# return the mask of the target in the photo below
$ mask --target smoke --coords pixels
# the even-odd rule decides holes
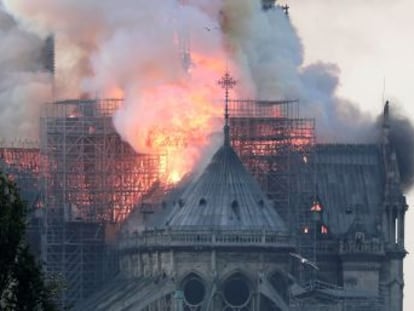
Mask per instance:
[[[31,33],[20,28],[14,19],[0,5],[0,35],[1,39],[0,44],[0,89],[0,140],[10,142],[17,140],[39,140],[38,129],[40,116],[41,104],[50,100],[51,83],[50,74],[46,73],[42,63],[42,52],[44,41],[39,37]]]
[[[371,141],[376,137],[375,120],[358,110],[354,104],[345,99],[339,98],[336,94],[339,83],[340,70],[335,64],[318,63],[303,67],[303,57],[304,49],[294,27],[281,9],[265,11],[260,10],[260,1],[250,1],[246,0],[234,1],[229,0],[224,2],[226,18],[223,28],[230,44],[231,49],[243,74],[249,78],[244,82],[252,80],[255,97],[262,99],[300,99],[302,112],[307,116],[316,118],[317,134],[319,141],[330,142],[337,142],[362,143]]]
[[[399,106],[396,106],[391,103],[390,112],[390,142],[396,153],[398,161],[401,183],[404,190],[411,188],[414,183],[414,163],[413,159],[414,149],[414,126]],[[378,124],[382,124],[382,115],[376,119]]]
[[[174,146],[167,150],[175,155],[172,159],[181,170],[201,157],[202,150],[210,144],[214,132],[220,131],[222,110],[220,99],[223,93],[216,83],[227,67],[238,80],[237,96],[261,99],[300,99],[302,112],[309,117],[315,117],[318,141],[357,143],[374,142],[377,138],[378,127],[374,119],[358,110],[353,103],[336,95],[339,82],[340,69],[334,64],[319,63],[303,66],[304,47],[293,25],[281,9],[262,11],[260,0],[153,0],[123,0],[122,5],[112,0],[87,0],[83,1],[61,0],[5,0],[6,7],[25,28],[40,35],[55,33],[57,40],[57,68],[56,83],[57,97],[76,97],[86,93],[94,97],[124,97],[125,103],[114,116],[114,125],[121,136],[139,152],[165,152],[165,145]],[[404,138],[405,132],[400,127],[407,129],[408,123],[396,119],[396,131],[400,140]]]

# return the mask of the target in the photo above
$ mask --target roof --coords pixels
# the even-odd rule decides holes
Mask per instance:
[[[111,280],[108,284],[74,307],[74,311],[93,310],[97,311],[112,310],[121,310],[125,311],[140,310],[151,303],[163,296],[174,293],[175,287],[174,281],[167,277],[145,278],[125,278],[119,277]]]
[[[277,231],[287,231],[286,227],[282,220],[275,210],[273,205],[262,191],[258,183],[245,168],[235,152],[229,144],[224,144],[216,153],[209,164],[201,175],[183,191],[168,214],[158,222],[158,226],[171,228],[190,229],[212,228],[229,229],[255,229]]]
[[[324,208],[325,217],[331,233],[338,234],[343,234],[356,227],[364,227],[366,233],[375,235],[377,231],[377,225],[381,221],[384,184],[384,171],[383,162],[380,150],[377,145],[318,145],[316,151],[315,167],[317,178],[317,193]]]

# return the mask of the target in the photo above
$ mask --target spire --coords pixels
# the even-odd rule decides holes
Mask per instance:
[[[391,130],[391,123],[390,104],[387,100],[384,106],[383,119],[383,125],[382,144],[385,169],[387,178],[386,193],[397,192],[398,194],[398,189],[400,186],[400,175],[397,157],[396,152],[392,145],[391,136],[390,138]]]
[[[382,122],[382,142],[384,146],[384,148],[387,148],[388,150],[390,143],[390,104],[388,100],[385,102],[384,109],[384,110]],[[389,150],[386,151],[389,152]]]
[[[382,131],[383,131],[382,138],[382,142],[385,148],[389,148],[390,138],[389,139],[390,133],[390,120],[389,101],[386,101],[385,105],[384,106],[383,118]]]
[[[383,125],[385,127],[389,128],[389,101],[387,100],[384,106]]]
[[[225,120],[224,131],[224,145],[229,147],[230,143],[229,122],[229,114],[228,110],[229,96],[229,90],[233,88],[237,83],[229,73],[227,70],[226,72],[218,82],[218,83],[225,91],[225,111],[224,116]]]

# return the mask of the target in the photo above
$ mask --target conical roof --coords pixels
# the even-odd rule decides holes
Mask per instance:
[[[270,202],[260,188],[259,184],[245,168],[235,152],[228,142],[228,137],[226,137],[224,145],[218,150],[207,167],[197,180],[186,188],[167,217],[163,219],[163,226],[178,229],[200,229],[204,228],[231,229],[255,229],[277,231],[286,231],[286,227]]]
[[[266,196],[261,190],[257,182],[245,168],[230,144],[229,113],[228,107],[229,99],[229,90],[235,86],[236,82],[227,71],[217,83],[225,89],[225,109],[224,144],[215,154],[209,164],[199,178],[192,184],[186,188],[167,217],[162,217],[162,225],[171,229],[185,230],[184,229],[194,230],[215,228],[221,230],[269,230],[275,232],[287,232],[285,225]]]

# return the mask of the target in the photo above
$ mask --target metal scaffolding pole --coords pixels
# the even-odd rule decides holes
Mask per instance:
[[[113,235],[119,225],[129,214],[140,199],[160,176],[163,162],[162,155],[151,155],[137,154],[115,131],[112,124],[112,115],[122,102],[121,100],[71,100],[48,104],[42,117],[41,148],[43,163],[45,206],[43,254],[47,273],[61,276],[68,288],[61,297],[61,305],[70,305],[86,297],[97,288],[108,275],[107,263],[108,240],[114,240]]]
[[[314,165],[315,123],[313,119],[300,118],[298,101],[268,101],[234,100],[229,103],[231,143],[242,161],[259,182],[262,188],[273,202],[275,208],[288,226],[298,237],[297,251],[303,256],[316,261],[316,249],[317,239],[312,237],[316,236],[316,226],[311,226],[312,222],[310,210],[316,197],[316,177]],[[299,278],[305,280],[310,278],[298,270]]]

